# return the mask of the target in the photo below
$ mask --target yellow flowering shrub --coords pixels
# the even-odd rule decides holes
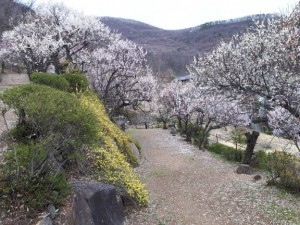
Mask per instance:
[[[99,181],[115,185],[119,191],[125,191],[128,196],[135,201],[136,201],[139,206],[145,206],[148,202],[148,194],[142,183],[140,182],[131,165],[137,165],[137,160],[130,146],[133,141],[129,136],[118,128],[115,124],[111,122],[101,102],[96,95],[90,92],[84,92],[81,96],[82,103],[88,108],[94,111],[97,117],[97,121],[99,124],[99,129],[98,133],[99,139],[99,146],[92,146],[89,151],[89,156],[93,162],[93,166],[96,177]]]
[[[130,145],[130,143],[135,143],[133,139],[125,133],[116,125],[110,120],[103,105],[96,95],[92,92],[87,91],[82,94],[81,97],[83,104],[94,112],[97,116],[98,121],[101,126],[100,129],[99,133],[99,137],[103,137],[108,136],[112,138],[113,139],[113,143],[115,143],[120,151],[125,155],[126,159],[127,163],[128,162],[134,167],[138,166],[138,161]]]

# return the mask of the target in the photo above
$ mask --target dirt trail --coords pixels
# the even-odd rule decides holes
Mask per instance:
[[[27,74],[6,74],[2,75],[2,81],[0,83],[0,91],[4,90],[6,88],[18,85],[30,83],[30,82],[29,78]]]
[[[145,183],[150,195],[150,202],[149,207],[139,212],[131,214],[127,219],[126,225],[213,225],[228,224],[232,225],[251,224],[300,224],[300,206],[299,199],[291,195],[281,191],[273,187],[266,187],[264,179],[258,182],[254,182],[253,176],[245,175],[239,175],[235,172],[237,165],[225,162],[213,156],[208,152],[203,152],[182,140],[179,136],[171,136],[168,131],[160,129],[132,129],[128,132],[141,143],[145,158],[137,170],[142,179]]]

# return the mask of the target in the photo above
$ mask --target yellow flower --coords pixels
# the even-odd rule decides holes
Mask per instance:
[[[132,138],[122,131],[113,123],[109,119],[101,102],[96,95],[90,92],[85,92],[80,97],[83,105],[88,108],[94,111],[97,117],[97,121],[99,124],[99,128],[98,135],[100,142],[99,146],[94,147],[90,147],[89,154],[93,163],[95,173],[98,174],[97,179],[103,182],[107,182],[118,187],[123,187],[127,191],[128,195],[137,201],[140,206],[146,206],[149,200],[147,189],[146,191],[143,185],[139,180],[132,167],[132,165],[137,165],[137,160],[129,144],[134,142]]]

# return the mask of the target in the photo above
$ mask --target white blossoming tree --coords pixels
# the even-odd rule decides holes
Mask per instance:
[[[4,32],[0,48],[0,55],[4,55],[8,58],[17,59],[25,65],[29,74],[35,71],[41,72],[45,72],[48,65],[52,62],[57,73],[61,72],[64,62],[72,62],[73,57],[82,50],[93,44],[99,45],[102,42],[108,42],[116,38],[119,35],[114,34],[95,17],[86,16],[76,11],[67,8],[61,4],[52,4],[42,7],[34,13],[28,14],[25,20],[13,28],[13,30]]]
[[[86,16],[74,10],[69,9],[62,4],[49,4],[41,7],[34,13],[28,14],[24,21],[18,25],[12,30],[4,33],[0,44],[0,58],[10,59],[14,62],[17,60],[23,63],[26,67],[29,75],[33,72],[46,72],[49,65],[53,66],[56,73],[66,72],[68,65],[75,65],[77,69],[87,74],[92,86],[104,104],[109,113],[112,115],[118,112],[122,108],[131,106],[134,110],[143,108],[143,103],[152,101],[156,86],[156,80],[153,76],[151,70],[147,67],[145,57],[146,53],[143,49],[132,42],[127,40],[121,40],[120,35],[110,31],[110,29],[102,24],[96,17]]]
[[[152,71],[147,67],[145,58],[146,52],[140,47],[128,40],[115,39],[107,48],[99,48],[92,52],[88,60],[90,62],[87,66],[87,72],[90,77],[91,85],[103,102],[110,115],[116,114],[119,110],[129,106],[135,109],[141,108],[143,103],[152,101],[156,88],[157,83],[156,78],[152,75]]]
[[[273,129],[274,134],[279,135],[284,135],[288,138],[291,138],[294,142],[298,150],[300,151],[299,144],[298,145],[300,138],[300,123],[299,118],[296,117],[287,110],[279,106],[278,106],[273,110],[268,113],[268,120],[269,124],[274,130]]]
[[[161,90],[158,102],[159,104],[157,109],[158,113],[162,116],[164,115],[165,119],[169,117],[177,117],[179,125],[179,129],[184,133],[187,133],[188,127],[189,122],[193,119],[194,113],[194,106],[193,102],[196,98],[195,93],[196,95],[195,85],[194,87],[193,83],[182,84],[178,82],[171,82],[171,83],[162,90]],[[190,140],[190,136],[188,136],[186,140]],[[183,128],[182,122],[184,122],[184,126]]]
[[[196,87],[193,82],[185,84],[182,84],[174,81],[161,91],[159,101],[163,105],[164,111],[173,112],[173,116],[176,116],[179,120],[184,122],[184,132],[187,137],[187,141],[191,141],[191,136],[194,131],[198,131],[198,139],[199,148],[203,148],[208,136],[209,131],[226,126],[233,123],[236,126],[247,126],[249,123],[249,117],[245,116],[245,112],[239,100],[233,100],[225,96],[214,94],[204,88]],[[194,125],[187,126],[190,122]],[[181,129],[180,125],[179,123],[179,128]]]
[[[299,14],[296,9],[291,17],[280,18],[279,20],[270,20],[256,23],[256,27],[241,35],[234,36],[228,43],[223,42],[211,52],[194,59],[194,63],[189,66],[190,73],[194,75],[198,85],[202,86],[209,87],[222,93],[226,92],[231,94],[232,96],[241,95],[246,99],[265,99],[268,103],[268,107],[280,106],[296,117],[299,117],[298,105],[300,100],[299,95],[299,91],[300,79],[298,75],[299,71],[299,41],[298,23],[290,21],[299,21],[290,18],[299,18]],[[254,146],[259,133],[255,132],[246,134],[248,146]]]

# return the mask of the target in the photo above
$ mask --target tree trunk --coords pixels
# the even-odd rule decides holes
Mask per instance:
[[[2,61],[1,66],[1,74],[4,74],[5,72],[5,65],[4,61]]]
[[[204,147],[205,143],[206,143],[207,137],[208,132],[204,130],[202,132],[204,133],[200,133],[199,136],[198,142],[198,146],[200,150],[202,149],[203,151]]]
[[[163,121],[163,129],[167,129],[167,122],[165,121]]]
[[[148,123],[146,122],[143,124],[145,125],[145,129],[148,129]]]
[[[259,136],[259,132],[253,131],[252,134],[249,132],[245,133],[245,135],[247,139],[247,144],[243,161],[243,164],[247,164],[250,165],[256,143]]]
[[[205,126],[204,129],[201,125],[200,128],[199,133],[198,146],[200,150],[204,148],[205,143],[207,143],[207,141],[208,135],[211,129],[210,125],[211,121],[208,121]]]
[[[178,127],[180,131],[181,134],[182,131],[182,121],[180,117],[178,117]]]
[[[187,118],[184,122],[185,127],[184,128],[184,134],[188,135],[187,134],[188,130],[188,120]]]
[[[193,127],[187,127],[186,130],[186,140],[187,142],[191,142],[192,141]]]

